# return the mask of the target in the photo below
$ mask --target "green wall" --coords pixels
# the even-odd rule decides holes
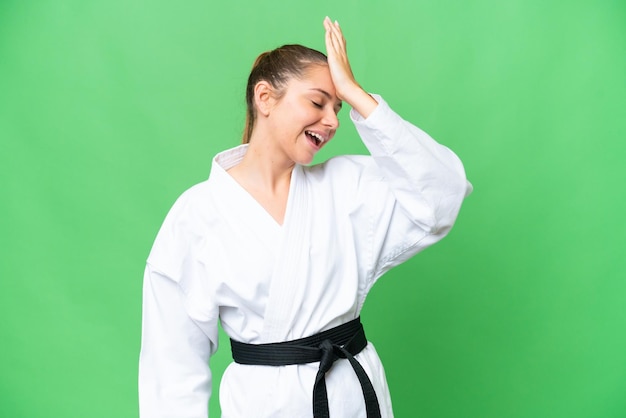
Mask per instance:
[[[136,374],[140,337],[141,283],[145,257],[168,209],[181,191],[207,177],[212,155],[238,143],[243,123],[243,90],[250,65],[258,53],[285,43],[301,43],[323,50],[322,17],[338,18],[347,36],[355,74],[365,88],[381,94],[403,115],[458,153],[476,190],[466,202],[451,236],[383,278],[371,294],[363,314],[368,334],[385,362],[397,417],[452,418],[589,418],[626,417],[626,163],[626,3],[615,0],[553,2],[477,0],[465,2],[409,0],[284,2],[274,1],[0,0],[0,418],[120,418],[137,416]],[[324,155],[364,152],[343,110],[343,127]],[[226,343],[211,362],[218,375],[230,359]],[[216,398],[210,409],[218,417]]]

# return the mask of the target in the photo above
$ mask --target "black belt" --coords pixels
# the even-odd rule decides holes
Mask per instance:
[[[367,342],[360,318],[356,318],[352,321],[309,337],[284,342],[261,344],[248,344],[236,341],[231,339],[231,348],[234,361],[238,364],[280,366],[320,362],[313,390],[313,417],[318,418],[329,418],[329,411],[325,375],[330,369],[335,361],[340,358],[348,359],[354,370],[360,382],[365,402],[367,418],[381,418],[379,403],[372,384],[364,369],[353,356],[357,354],[366,347]]]

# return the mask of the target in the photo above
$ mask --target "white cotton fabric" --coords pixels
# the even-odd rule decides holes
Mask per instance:
[[[240,162],[247,149],[245,144],[216,155],[208,180],[189,189],[178,199],[163,223],[147,261],[144,278],[142,343],[139,370],[140,418],[207,418],[211,384],[209,357],[217,349],[218,319],[229,337],[247,343],[265,343],[306,337],[358,318],[368,291],[382,274],[445,236],[454,222],[464,197],[472,191],[458,156],[394,113],[383,99],[375,95],[379,105],[366,120],[353,110],[350,115],[371,156],[340,156],[315,166],[294,166],[285,218],[282,227],[225,171]],[[318,363],[278,367],[232,364],[226,369],[219,387],[222,418],[312,417],[312,390]],[[360,385],[348,361],[337,361],[326,377],[331,418],[366,417]],[[377,393],[383,417],[393,417],[390,396],[383,367],[371,342],[356,358],[368,373]]]

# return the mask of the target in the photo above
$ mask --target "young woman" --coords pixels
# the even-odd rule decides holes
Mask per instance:
[[[382,274],[445,236],[453,224],[465,196],[471,191],[462,164],[455,154],[394,113],[381,97],[367,94],[353,78],[340,26],[325,18],[327,56],[299,45],[287,45],[261,55],[254,64],[246,91],[248,109],[244,144],[216,155],[208,180],[191,188],[179,198],[165,220],[149,256],[144,279],[143,330],[139,381],[141,418],[206,418],[211,387],[210,356],[217,348],[218,319],[230,338],[235,361],[225,371],[220,388],[221,411],[224,418],[279,417],[393,417],[390,397],[383,368],[373,345],[367,341],[358,317],[367,293]],[[309,167],[316,153],[332,139],[339,125],[337,116],[343,101],[351,106],[350,116],[371,156],[343,156]]]

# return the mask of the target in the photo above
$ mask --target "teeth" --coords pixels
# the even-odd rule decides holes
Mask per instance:
[[[320,141],[320,143],[322,143],[324,142],[324,138],[320,135],[316,133],[310,131],[306,131],[306,133],[314,137]]]

